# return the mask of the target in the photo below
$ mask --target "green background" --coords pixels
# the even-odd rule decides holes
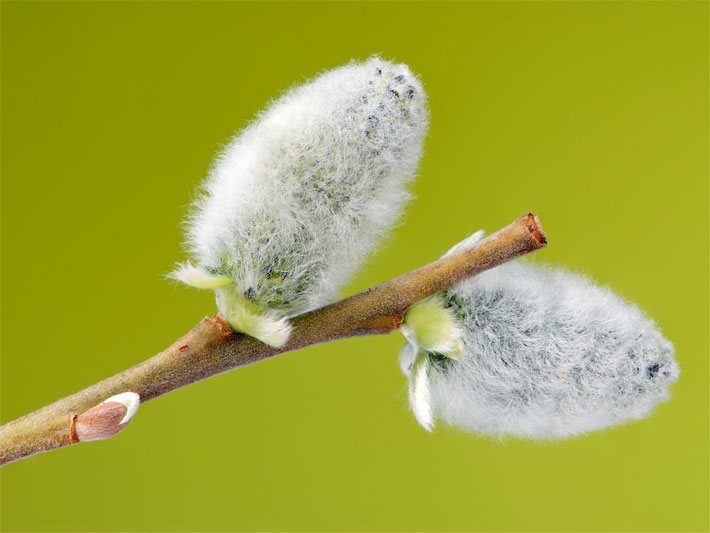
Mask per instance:
[[[209,294],[176,287],[161,277],[182,257],[179,225],[196,186],[222,143],[283,89],[322,70],[377,52],[408,64],[422,77],[430,98],[432,121],[414,202],[390,240],[346,290],[349,294],[424,264],[476,229],[495,230],[530,209],[540,215],[552,245],[534,258],[586,273],[648,310],[676,346],[682,373],[671,400],[644,421],[561,443],[502,442],[443,429],[427,435],[407,411],[405,382],[397,367],[400,336],[355,339],[309,349],[213,378],[142,406],[131,426],[115,439],[53,452],[10,465],[2,471],[2,529],[6,531],[705,531],[708,527],[708,3],[363,3],[325,4],[2,2],[2,420],[7,421],[123,369],[165,347],[215,306]]]

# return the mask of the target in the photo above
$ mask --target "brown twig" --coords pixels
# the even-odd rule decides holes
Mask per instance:
[[[135,366],[74,394],[0,427],[0,465],[38,453],[69,445],[82,440],[93,440],[110,437],[123,428],[119,423],[125,411],[112,402],[102,403],[111,396],[128,391],[139,394],[141,403],[208,377],[280,354],[312,345],[355,336],[386,334],[399,329],[407,309],[416,302],[464,279],[545,246],[546,240],[538,220],[534,215],[528,214],[481,241],[468,250],[442,259],[348,298],[293,318],[293,331],[287,344],[280,348],[273,348],[249,336],[232,332],[228,325],[217,316],[206,318],[166,350]]]

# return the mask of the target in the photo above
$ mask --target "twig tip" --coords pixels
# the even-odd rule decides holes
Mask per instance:
[[[542,247],[546,246],[548,243],[546,236],[544,233],[541,223],[538,217],[534,213],[529,212],[523,219],[526,226],[528,230],[539,244],[541,248]]]

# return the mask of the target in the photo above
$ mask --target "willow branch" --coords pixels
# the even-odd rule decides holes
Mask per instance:
[[[528,214],[481,241],[468,250],[442,259],[348,298],[292,319],[293,331],[287,344],[280,348],[273,348],[249,336],[233,332],[219,316],[206,318],[170,347],[141,363],[74,394],[0,427],[0,465],[32,455],[87,440],[110,438],[126,425],[122,421],[127,410],[122,404],[110,401],[112,396],[129,391],[137,393],[142,403],[182,387],[223,372],[304,347],[355,336],[386,334],[398,330],[409,307],[420,300],[469,277],[545,246],[546,240],[538,220],[534,215]]]

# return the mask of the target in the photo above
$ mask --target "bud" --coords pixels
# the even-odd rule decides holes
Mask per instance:
[[[499,266],[444,291],[441,296],[444,308],[454,316],[460,333],[461,355],[455,359],[439,353],[431,353],[415,342],[404,349],[400,360],[404,370],[410,368],[410,403],[417,419],[424,428],[431,429],[437,417],[449,424],[483,434],[541,439],[564,438],[642,418],[650,414],[658,403],[668,399],[670,386],[677,380],[679,373],[672,344],[663,337],[652,320],[636,307],[626,302],[606,288],[595,285],[583,276],[517,261]]]
[[[339,67],[291,90],[271,105],[254,123],[236,137],[218,158],[189,219],[187,240],[193,261],[180,267],[172,276],[190,285],[215,289],[220,312],[233,328],[277,347],[286,342],[290,329],[287,318],[334,301],[340,288],[361,265],[395,221],[410,196],[405,187],[415,175],[427,126],[426,98],[422,86],[405,65],[396,65],[376,58]]]
[[[70,434],[72,441],[86,441],[103,440],[111,437],[122,430],[132,418],[137,410],[140,402],[139,395],[133,392],[126,392],[109,397],[101,403],[79,415],[71,417]]]

